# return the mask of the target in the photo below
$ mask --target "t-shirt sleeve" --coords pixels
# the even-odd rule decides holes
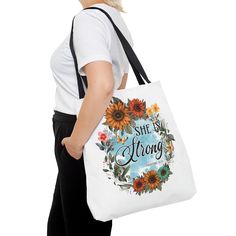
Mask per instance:
[[[83,66],[93,61],[99,60],[103,60],[112,63],[110,52],[109,32],[108,32],[104,23],[98,18],[92,15],[83,12],[76,16],[74,21],[73,36],[73,40],[75,52],[77,58],[78,66],[78,70],[81,75],[85,75],[83,70]]]
[[[127,61],[124,68],[124,73],[129,73],[129,68],[130,66],[128,61]]]

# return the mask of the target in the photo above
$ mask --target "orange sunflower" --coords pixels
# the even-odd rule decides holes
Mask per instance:
[[[125,105],[124,103],[119,101],[119,102],[109,105],[105,113],[106,121],[110,127],[120,130],[122,130],[124,127],[125,126],[130,124],[130,117],[128,113],[128,109]]]
[[[137,99],[132,99],[129,103],[129,110],[137,117],[142,117],[144,113],[145,109],[145,105],[144,102],[136,98]]]
[[[161,182],[160,178],[157,174],[156,171],[152,170],[148,171],[148,172],[144,174],[144,180],[146,184],[147,184],[149,188],[153,190],[154,189],[155,189],[160,186]]]
[[[134,191],[138,193],[144,190],[145,186],[144,178],[142,177],[140,178],[138,178],[133,181],[133,187]]]

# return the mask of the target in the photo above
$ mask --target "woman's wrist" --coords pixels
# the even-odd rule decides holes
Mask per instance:
[[[84,142],[83,144],[79,138],[80,137],[72,132],[71,137],[70,135],[71,139],[71,142],[75,144],[78,148],[82,149],[84,146]]]

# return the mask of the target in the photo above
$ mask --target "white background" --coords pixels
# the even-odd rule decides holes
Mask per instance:
[[[112,236],[129,235],[179,235],[183,236],[214,235],[236,235],[235,223],[236,201],[235,183],[236,163],[235,145],[236,118],[235,114],[236,46],[236,2],[227,0],[207,0],[131,1],[123,0],[123,4],[128,13],[123,15],[134,39],[134,49],[151,81],[161,80],[165,92],[186,146],[192,166],[198,192],[191,200],[149,210],[114,220]],[[72,18],[82,8],[78,0],[70,1],[43,0],[37,1],[23,0],[19,1],[1,1],[0,6],[0,77],[1,81],[0,92],[0,143],[1,147],[0,180],[0,235],[5,236],[15,235],[34,236],[46,235],[47,218],[50,210],[57,170],[53,147],[54,141],[51,118],[53,113],[55,85],[49,66],[49,61],[51,54],[70,30]],[[131,69],[127,87],[138,86]]]

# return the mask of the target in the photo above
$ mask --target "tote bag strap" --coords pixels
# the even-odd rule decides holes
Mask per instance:
[[[84,79],[84,77],[80,75],[78,69],[78,65],[76,55],[74,50],[73,41],[73,26],[75,15],[73,18],[71,30],[69,44],[71,52],[73,57],[75,68],[76,75],[77,81],[78,90],[79,96],[80,99],[84,97],[85,96],[85,92],[83,86],[82,80],[81,77],[83,77],[84,80],[86,80],[86,82],[84,81],[86,84],[86,89],[87,87],[87,81],[85,77]]]
[[[89,8],[85,8],[82,10],[91,9],[96,9],[100,10],[108,17],[112,24],[119,38],[125,52],[127,56],[129,62],[132,68],[137,79],[139,85],[144,84],[145,84],[144,79],[147,83],[151,83],[151,82],[148,78],[141,64],[133,50],[129,43],[119,29],[115,24],[109,14],[104,10],[100,8],[96,7],[87,7]],[[83,86],[82,79],[82,77],[85,84],[86,89],[87,87],[87,81],[86,76],[81,76],[78,71],[78,65],[76,55],[74,50],[73,41],[73,27],[75,16],[73,18],[71,30],[70,39],[70,46],[71,52],[73,57],[76,70],[77,81],[78,83],[79,97],[82,98],[85,96],[85,92]],[[141,76],[142,74],[143,78]]]

